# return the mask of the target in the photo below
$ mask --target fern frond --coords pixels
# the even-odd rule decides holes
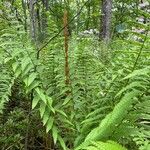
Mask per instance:
[[[90,141],[103,140],[107,140],[109,136],[113,133],[122,122],[122,121],[127,114],[130,109],[130,108],[134,101],[134,97],[138,95],[140,93],[137,91],[132,91],[132,92],[125,94],[125,95],[121,100],[114,108],[114,110],[105,117],[101,122],[99,126],[91,131],[87,136],[84,141],[81,145],[82,148],[82,145],[86,145],[89,144]]]
[[[95,142],[90,142],[92,143],[88,146],[80,149],[81,150],[81,149],[84,150],[128,150],[116,142],[112,141],[100,142],[102,141],[97,141]]]
[[[11,76],[8,69],[4,68],[1,67],[2,72],[0,74],[0,113],[2,113],[4,108],[5,108],[4,106],[9,100],[9,96],[11,96],[11,89],[14,83],[14,77],[11,77]]]

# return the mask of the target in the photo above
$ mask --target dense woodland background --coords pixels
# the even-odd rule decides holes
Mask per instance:
[[[0,0],[0,150],[128,150],[150,150],[150,31],[150,0]]]

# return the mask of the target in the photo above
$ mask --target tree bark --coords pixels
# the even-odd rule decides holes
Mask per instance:
[[[35,5],[36,1],[35,0],[31,0],[29,1],[29,5],[30,19],[30,33],[33,41],[35,42],[36,40],[36,18]]]
[[[41,25],[42,32],[42,36],[41,34],[43,40],[44,39],[45,39],[47,35],[47,31],[48,23],[47,18],[48,20],[46,13],[48,11],[49,7],[49,1],[47,0],[42,0],[43,6],[41,14],[41,23],[42,27]]]
[[[109,42],[110,38],[111,31],[111,27],[112,11],[112,0],[102,0],[102,10],[101,8],[102,17],[100,18],[101,20],[101,25],[100,29],[99,38],[106,42]]]
[[[26,33],[27,31],[27,18],[26,5],[26,1],[22,0],[22,7],[24,15],[24,29]]]

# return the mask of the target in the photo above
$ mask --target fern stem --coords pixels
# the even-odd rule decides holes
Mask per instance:
[[[140,49],[134,64],[132,69],[132,73],[134,71],[138,63],[138,61],[140,57],[145,44],[148,34],[149,29],[148,31],[147,29],[143,43]]]

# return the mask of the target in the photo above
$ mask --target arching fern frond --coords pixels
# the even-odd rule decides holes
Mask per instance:
[[[123,147],[119,144],[113,141],[107,141],[105,142],[98,141],[94,142],[90,142],[92,143],[87,147],[82,149],[87,150],[127,150],[127,149]]]
[[[103,140],[107,140],[109,136],[111,136],[116,129],[120,126],[123,120],[126,116],[127,115],[129,110],[130,110],[131,106],[132,105],[134,101],[134,97],[138,95],[139,93],[139,91],[132,91],[129,93],[125,94],[125,95],[121,100],[114,108],[114,110],[105,117],[101,122],[99,126],[91,131],[87,136],[84,141],[79,147],[79,148],[83,148],[81,147],[87,145],[91,142],[89,141]]]

